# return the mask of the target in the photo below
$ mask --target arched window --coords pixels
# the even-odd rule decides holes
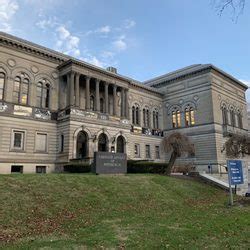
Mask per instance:
[[[94,111],[94,97],[92,94],[90,97],[90,110]]]
[[[103,98],[100,98],[100,112],[103,113],[104,113],[104,102]]]
[[[222,109],[222,115],[223,125],[227,125],[228,123],[228,113],[227,109],[225,105],[223,105],[221,109]]]
[[[5,74],[1,72],[0,75],[0,100],[3,100],[4,99],[4,95],[5,81]]]
[[[36,101],[37,107],[44,108],[49,108],[50,90],[50,86],[49,82],[45,79],[39,81],[37,85],[37,97]]]
[[[194,113],[194,109],[188,105],[185,109],[185,125],[186,127],[195,125]]]
[[[22,88],[21,93],[21,102],[19,103],[26,105],[27,105],[28,101],[28,97],[29,83],[29,79],[25,78],[23,80],[21,90]]]
[[[242,114],[239,112],[238,111],[237,117],[238,123],[238,127],[241,129],[243,129],[243,127]]]
[[[29,83],[30,83],[28,76],[24,73],[21,73],[20,76],[16,76],[14,81],[13,96],[13,102],[15,103],[24,104],[22,105],[27,105],[28,103]]]
[[[14,81],[13,96],[13,102],[15,103],[19,103],[20,95],[21,79],[20,77],[16,77]]]
[[[179,110],[177,109],[175,109],[172,113],[172,127],[175,128],[181,127],[181,114]]]
[[[235,127],[235,113],[233,109],[231,109],[230,112],[231,126]]]
[[[158,129],[159,127],[159,112],[156,110],[154,110],[153,113],[153,127],[154,129]]]
[[[138,126],[139,124],[139,107],[136,107],[135,114],[135,122]]]
[[[135,124],[135,106],[132,106],[132,124]]]
[[[148,108],[146,106],[143,110],[143,126],[147,128],[150,127],[150,113]]]
[[[139,114],[140,110],[138,104],[136,104],[132,106],[132,124],[137,125],[139,125],[140,121],[139,120]]]

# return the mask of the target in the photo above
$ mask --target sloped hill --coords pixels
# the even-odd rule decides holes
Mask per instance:
[[[250,205],[237,205],[232,208],[227,207],[228,196],[223,191],[192,180],[185,180],[155,175],[98,176],[92,175],[85,175],[51,174],[49,175],[18,175],[0,176],[0,247],[6,249],[10,248],[27,249],[65,249],[104,248],[149,249],[180,248],[190,249],[198,248],[219,249],[232,248],[247,249],[250,245]]]

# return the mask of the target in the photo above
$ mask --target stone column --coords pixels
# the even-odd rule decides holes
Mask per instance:
[[[74,85],[74,80],[75,74],[76,73],[72,72],[70,74],[70,83],[69,81],[70,87],[70,100],[69,105],[72,106],[73,106],[75,102],[74,97],[75,97],[74,90],[75,90]]]
[[[86,76],[86,104],[85,108],[86,110],[90,110],[90,77]]]
[[[75,89],[75,104],[78,108],[80,105],[80,95],[79,86],[80,82],[79,84],[80,74],[78,73],[76,74]]]
[[[108,93],[108,89],[109,85],[106,81],[105,83],[105,113],[107,113],[108,115],[109,111],[109,106]]]
[[[58,103],[59,105],[59,109],[62,109],[63,107],[63,85],[62,87],[63,81],[63,76],[59,76],[59,99]]]
[[[96,91],[95,96],[95,110],[99,112],[100,110],[100,101],[99,86],[100,80],[96,79],[95,81],[96,85],[96,88],[95,93]]]
[[[129,119],[129,114],[128,99],[128,89],[125,89],[125,95],[124,99],[125,105],[124,106],[125,108],[124,115],[126,119]]]
[[[117,105],[116,107],[117,99],[117,86],[115,85],[113,85],[113,115],[116,116],[117,114]]]
[[[68,72],[67,77],[67,93],[70,93],[70,75]],[[66,107],[70,105],[70,94],[66,94],[66,100],[67,98],[66,103]]]
[[[125,114],[124,110],[125,112],[124,103],[125,105],[124,98],[125,100],[124,96],[125,96],[124,92],[124,88],[122,88],[121,91],[121,117],[124,118]]]

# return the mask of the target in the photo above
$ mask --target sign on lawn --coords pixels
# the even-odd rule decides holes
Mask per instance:
[[[227,163],[228,170],[229,184],[234,185],[243,184],[244,182],[243,178],[242,161],[240,160],[228,160]]]

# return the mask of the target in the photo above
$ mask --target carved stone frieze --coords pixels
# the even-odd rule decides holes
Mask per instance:
[[[47,120],[50,120],[51,118],[51,112],[48,110],[35,109],[34,114],[35,118]]]

